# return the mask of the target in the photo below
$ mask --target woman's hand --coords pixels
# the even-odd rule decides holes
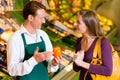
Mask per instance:
[[[73,59],[76,64],[76,65],[80,66],[82,61],[83,61],[84,57],[84,50],[82,50],[78,51],[74,56]]]

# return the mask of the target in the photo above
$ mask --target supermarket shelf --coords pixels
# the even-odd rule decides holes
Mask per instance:
[[[117,28],[116,27],[105,37],[110,40],[111,37],[115,36],[115,35],[117,32]]]
[[[52,80],[64,80],[62,78],[70,72],[73,68],[72,67],[73,63],[70,63],[69,65],[64,68],[64,69],[51,79]]]
[[[72,69],[69,73],[64,76],[61,80],[72,80],[73,78],[77,73],[73,70]]]

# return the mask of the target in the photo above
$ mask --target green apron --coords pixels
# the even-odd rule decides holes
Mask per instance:
[[[48,71],[47,68],[47,63],[48,65],[47,61],[42,61],[44,62],[39,62],[38,64],[34,66],[33,70],[28,74],[23,76],[19,76],[18,75],[17,80],[50,80],[49,77]],[[33,56],[33,54],[36,49],[36,47],[39,47],[39,52],[42,52],[46,50],[45,44],[42,37],[40,37],[42,41],[40,42],[35,43],[31,44],[26,44],[26,40],[25,39],[24,34],[22,34],[22,38],[24,43],[25,51],[25,55],[24,60],[28,60],[29,58]]]

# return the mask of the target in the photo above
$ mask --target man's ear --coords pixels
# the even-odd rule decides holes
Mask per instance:
[[[32,15],[28,15],[28,20],[31,21],[33,20],[33,16]]]

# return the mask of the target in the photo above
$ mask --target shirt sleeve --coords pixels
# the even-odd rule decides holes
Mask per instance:
[[[20,36],[17,35],[16,37],[15,33],[9,40],[7,46],[7,67],[8,71],[11,76],[21,76],[27,74],[31,72],[33,68],[37,63],[33,57],[29,58],[31,59],[25,60],[23,63],[24,49],[23,51],[24,47],[22,50],[20,43],[21,45],[21,41],[19,39]]]
[[[44,39],[46,47],[46,51],[53,51],[52,43],[51,42],[47,34],[45,34],[47,33],[43,31],[44,33]],[[47,61],[48,61],[48,69],[52,72],[56,72],[58,70],[59,66],[60,65],[53,66],[51,63],[52,59],[53,61],[54,56],[50,57]]]
[[[42,36],[45,43],[46,49],[46,51],[53,51],[53,47],[48,35],[47,34],[46,32],[42,31],[43,33],[42,32],[43,35]]]
[[[111,65],[113,65],[112,58],[112,51],[109,41],[105,38],[103,38],[101,42],[101,47],[102,59],[102,63],[104,64],[100,65],[96,65],[90,64],[89,73],[102,74],[103,75],[110,76],[112,74],[112,70],[113,66]]]
[[[82,37],[80,38],[78,38],[76,45],[76,49],[75,53],[77,53],[77,50],[78,52],[81,48],[81,44],[80,44]],[[77,72],[81,70],[83,68],[81,67],[76,65],[74,61],[73,63],[73,70]]]
[[[56,72],[58,70],[59,66],[59,64],[55,66],[53,64],[52,66],[52,61],[54,58],[54,56],[52,56],[51,59],[48,60],[48,70],[51,72]]]

